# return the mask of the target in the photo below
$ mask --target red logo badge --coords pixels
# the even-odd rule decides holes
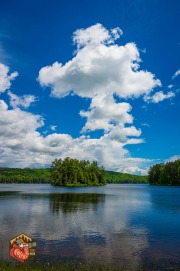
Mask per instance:
[[[35,256],[36,252],[36,241],[30,237],[23,233],[19,235],[10,240],[10,256],[21,262],[24,262],[30,258],[34,256]]]

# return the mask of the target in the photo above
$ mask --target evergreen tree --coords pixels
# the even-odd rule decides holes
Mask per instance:
[[[180,159],[172,162],[168,162],[165,164],[157,164],[151,167],[150,168],[148,172],[148,181],[150,184],[159,185],[180,185]]]
[[[61,186],[62,185],[72,186],[85,185],[106,185],[104,170],[102,167],[98,167],[98,166],[97,162],[93,162],[91,163],[88,161],[82,160],[84,161],[79,161],[76,159],[71,159],[67,156],[64,160],[60,159],[56,159],[52,164],[52,184]]]

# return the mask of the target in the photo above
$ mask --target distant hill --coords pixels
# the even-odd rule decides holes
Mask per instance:
[[[50,183],[51,181],[51,168],[39,169],[23,168],[25,169],[17,168],[0,168],[0,183]]]
[[[124,173],[109,171],[105,171],[105,176],[107,184],[108,183],[147,183],[147,176],[141,176],[135,175]]]
[[[37,169],[23,168],[25,169],[15,168],[0,168],[0,183],[51,183],[51,168]],[[147,176],[140,176],[123,173],[116,172],[110,171],[105,171],[105,176],[107,184],[108,183],[147,183]]]

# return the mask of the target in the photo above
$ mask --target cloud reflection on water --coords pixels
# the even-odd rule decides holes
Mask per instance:
[[[180,238],[179,234],[180,220],[179,214],[180,198],[180,190],[175,188],[152,187],[147,185],[109,185],[105,188],[92,188],[64,189],[47,187],[43,186],[43,194],[42,191],[42,185],[37,186],[28,190],[26,185],[22,186],[20,193],[13,191],[12,184],[9,192],[7,184],[5,190],[0,192],[0,215],[1,243],[3,246],[4,256],[8,256],[8,240],[22,232],[23,232],[36,239],[38,246],[38,255],[39,259],[47,260],[57,258],[71,259],[89,262],[116,263],[121,266],[127,266],[129,270],[141,267],[148,267],[155,263],[151,270],[156,270],[157,265],[162,267],[162,262],[168,261],[175,266],[179,262],[180,248]]]
[[[146,207],[143,206],[142,201],[139,197],[139,191],[131,191],[131,197],[129,197],[129,190],[119,191],[112,186],[106,194],[96,193],[65,193],[61,194],[55,193],[45,194],[33,193],[27,194],[21,193],[14,195],[7,195],[1,198],[2,202],[1,207],[1,224],[4,237],[4,246],[11,237],[23,232],[35,238],[39,246],[39,257],[47,258],[53,256],[67,258],[80,259],[89,262],[115,262],[121,265],[127,265],[131,268],[141,266],[141,253],[148,245],[146,228],[140,225],[137,228],[129,227],[129,223],[134,214],[140,215]],[[144,200],[145,206],[149,202]]]

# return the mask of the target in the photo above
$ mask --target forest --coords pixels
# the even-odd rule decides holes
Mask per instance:
[[[157,164],[151,167],[150,168],[148,172],[148,182],[152,185],[163,185],[176,186],[180,186],[180,159],[172,162],[170,162]]]
[[[62,160],[59,159],[59,162],[57,163],[58,160],[53,162],[51,168],[4,168],[6,167],[0,168],[0,183],[48,183],[55,182],[56,176],[60,179],[61,174],[57,172],[61,164],[62,166]],[[99,171],[93,169],[94,166],[97,170],[97,164],[98,163],[94,162],[89,169],[89,173],[83,173],[83,169],[86,170],[90,166],[90,162],[85,161],[78,164],[78,160],[74,159],[76,161],[72,164],[67,161],[67,159],[65,165],[66,169],[62,169],[67,171],[68,167],[68,162],[69,164],[69,168],[70,172],[74,167],[75,172],[73,174],[75,175],[74,179],[78,178],[77,181],[77,185],[80,184],[79,179],[85,185],[90,185],[87,183],[91,183],[91,180],[94,179],[96,183],[98,176],[95,177],[95,174]],[[147,176],[140,176],[124,173],[103,170],[103,182],[110,183],[147,183]],[[65,181],[68,177],[68,174],[65,178]],[[70,182],[69,185],[73,185]],[[80,169],[82,165],[82,169],[78,170]],[[99,170],[101,173],[101,168]],[[89,178],[90,174],[92,176]],[[105,177],[105,182],[104,180]]]
[[[47,168],[38,169],[24,168],[25,169],[17,168],[0,168],[0,183],[50,183],[51,177],[51,169]]]
[[[147,176],[143,176],[135,175],[124,173],[110,171],[106,171],[105,174],[107,184],[108,183],[135,183],[133,184],[140,183],[147,183]]]
[[[97,162],[93,161],[91,164],[89,161],[84,160],[80,161],[76,159],[72,159],[68,157],[67,156],[64,160],[60,159],[55,159],[52,164],[52,170],[51,175],[52,181],[52,185],[65,186],[83,186],[100,185],[104,185],[106,184],[105,173],[104,168],[98,166]]]

